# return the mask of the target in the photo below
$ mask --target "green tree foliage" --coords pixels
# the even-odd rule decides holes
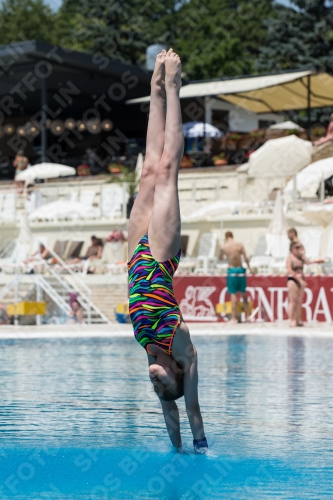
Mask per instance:
[[[43,0],[4,0],[1,6],[0,13],[0,44],[7,44],[18,41],[27,40],[36,40],[53,43],[56,39],[56,30],[57,28],[55,24],[56,16],[47,5],[43,4]]]
[[[69,17],[76,16],[76,22],[71,31],[72,38],[80,46],[97,54],[102,54],[126,62],[144,64],[146,48],[152,43],[156,42],[158,35],[166,30],[168,25],[165,20],[168,19],[171,24],[173,15],[176,11],[176,5],[181,3],[174,0],[166,0],[162,2],[154,0],[150,1],[144,0],[125,0],[121,2],[117,0],[65,0],[61,11],[62,17]]]
[[[175,44],[181,55],[184,63],[184,70],[187,76],[192,79],[198,79],[246,74],[253,72],[260,46],[265,43],[267,32],[264,21],[274,14],[271,0],[253,0],[249,2],[245,0],[234,1],[230,0],[207,0],[203,3],[196,0],[191,0],[177,12],[177,20],[176,25],[177,31]]]
[[[301,67],[311,67],[333,73],[333,3],[326,0],[292,0],[293,8],[275,7],[278,15],[267,21],[268,34],[267,43],[261,47],[257,65],[259,71],[272,71],[292,69],[297,69]]]
[[[76,20],[71,29],[71,37],[67,36],[65,45],[75,42],[74,48],[88,50],[124,61],[144,65],[147,45],[159,42],[180,52],[183,62],[184,72],[188,78],[197,79],[251,73],[254,68],[254,63],[259,51],[260,45],[264,43],[267,33],[264,20],[273,15],[272,0],[206,0],[182,0],[125,0],[121,2],[114,0],[65,0],[61,12],[63,17]]]

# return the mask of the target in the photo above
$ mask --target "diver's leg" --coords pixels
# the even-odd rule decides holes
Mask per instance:
[[[164,261],[175,256],[180,248],[180,213],[178,193],[178,171],[183,153],[184,143],[179,92],[181,84],[181,62],[179,56],[170,49],[165,58],[165,77],[166,99],[167,103],[166,110],[165,136],[163,154],[157,171],[153,210],[149,230],[149,240],[152,253],[157,261]]]
[[[166,52],[164,49],[157,57],[154,71],[151,83],[151,96],[149,117],[147,133],[146,154],[141,176],[138,195],[133,206],[129,222],[128,239],[128,251],[130,259],[140,238],[147,232],[153,209],[154,195],[157,169],[162,156],[164,146],[165,124],[166,105],[165,96],[165,71],[164,60]]]
[[[297,326],[297,308],[298,292],[298,288],[297,284],[293,281],[292,280],[288,280],[287,287],[288,285],[288,295],[289,301],[288,305],[289,321],[289,326],[293,327]]]
[[[299,326],[303,326],[302,315],[302,307],[304,296],[305,290],[305,286],[303,282],[300,282],[301,285],[298,291],[298,295],[297,314],[297,325]]]
[[[246,321],[250,320],[249,319],[250,314],[249,313],[249,305],[247,297],[246,292],[245,293],[241,293],[243,300],[243,305],[246,318]]]
[[[237,310],[237,295],[238,294],[234,293],[230,295],[231,299],[232,311],[232,317],[230,321],[232,323],[237,323],[238,325]]]

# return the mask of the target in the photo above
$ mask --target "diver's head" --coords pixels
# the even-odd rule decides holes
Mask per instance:
[[[154,364],[150,365],[149,370],[149,376],[154,388],[154,391],[161,400],[168,401],[176,400],[184,395],[183,378],[183,372],[181,368],[178,363],[174,361],[171,366],[165,367],[158,364]]]

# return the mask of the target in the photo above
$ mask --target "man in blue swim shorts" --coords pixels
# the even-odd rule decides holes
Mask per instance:
[[[225,234],[225,243],[221,248],[221,259],[225,255],[227,258],[229,266],[228,270],[227,283],[228,293],[230,294],[232,306],[232,316],[231,323],[238,323],[237,314],[237,293],[240,293],[243,299],[246,316],[247,320],[249,316],[249,311],[246,293],[246,270],[243,266],[243,260],[245,261],[249,272],[251,272],[249,262],[244,247],[241,243],[235,241],[232,232],[228,231]]]

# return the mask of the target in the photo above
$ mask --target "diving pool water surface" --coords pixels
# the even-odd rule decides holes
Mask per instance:
[[[199,355],[200,399],[210,449],[207,457],[192,454],[192,439],[184,408],[184,402],[180,402],[183,440],[188,453],[180,455],[172,452],[158,401],[149,383],[146,356],[142,348],[131,338],[59,340],[0,340],[0,499],[129,499],[180,500],[205,499],[310,499],[333,498],[333,469],[332,465],[333,433],[332,415],[333,339],[244,336],[195,336],[194,340]]]

